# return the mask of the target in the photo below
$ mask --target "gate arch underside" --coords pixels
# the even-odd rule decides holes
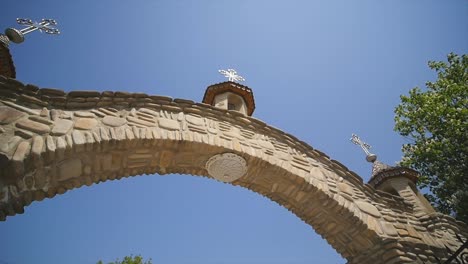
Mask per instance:
[[[5,169],[0,170],[0,219],[22,212],[27,205],[85,185],[137,175],[176,173],[210,177],[205,164],[212,156],[231,152],[246,160],[247,174],[231,183],[252,190],[280,204],[310,225],[339,253],[351,263],[408,262],[430,262],[447,256],[445,246],[456,248],[455,232],[467,238],[465,226],[449,217],[440,214],[424,215],[415,214],[414,207],[401,198],[378,191],[363,183],[361,178],[341,164],[296,138],[258,120],[233,111],[225,110],[187,100],[133,93],[80,91],[66,93],[56,89],[43,89],[6,78],[0,80],[0,166]],[[444,230],[434,227],[434,219],[444,224]]]

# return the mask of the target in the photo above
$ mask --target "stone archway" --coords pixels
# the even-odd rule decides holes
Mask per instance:
[[[435,213],[427,214],[416,211],[413,205],[402,198],[378,191],[363,183],[361,178],[341,164],[296,138],[251,117],[238,113],[187,100],[142,94],[119,92],[76,91],[68,93],[53,89],[41,89],[32,85],[25,85],[13,79],[0,79],[0,165],[4,168],[0,172],[0,219],[20,213],[33,201],[39,201],[85,185],[135,175],[177,173],[208,177],[207,162],[226,153],[241,162],[245,161],[245,173],[230,183],[252,190],[280,204],[310,225],[339,253],[351,263],[411,263],[436,262],[435,256],[441,258],[447,257],[446,247],[457,248],[460,243],[455,237],[455,232],[468,238],[466,226],[450,217]]]

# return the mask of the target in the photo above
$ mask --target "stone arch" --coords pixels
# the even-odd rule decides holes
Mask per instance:
[[[233,111],[225,110],[187,100],[141,94],[80,91],[67,93],[51,89],[40,89],[30,85],[26,86],[12,79],[4,79],[0,101],[0,155],[5,169],[0,171],[0,219],[24,212],[24,207],[35,201],[39,201],[85,185],[137,175],[175,173],[209,177],[205,163],[216,154],[233,153],[245,159],[247,166],[247,174],[231,183],[254,191],[281,205],[310,225],[339,253],[351,263],[406,262],[424,261],[433,257],[424,252],[430,249],[436,255],[445,256],[442,239],[448,235],[442,232],[442,238],[432,236],[428,227],[431,222],[430,217],[423,221],[415,214],[412,206],[400,198],[377,191],[362,182],[361,178],[341,164],[296,138],[256,119]]]

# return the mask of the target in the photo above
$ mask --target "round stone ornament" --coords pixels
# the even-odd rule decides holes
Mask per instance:
[[[24,40],[24,36],[22,32],[14,28],[8,28],[5,30],[5,34],[8,38],[11,41],[18,44],[23,42]]]
[[[247,170],[247,164],[244,158],[236,154],[232,153],[222,153],[214,156],[209,159],[206,164],[206,168],[210,176],[220,181],[225,182],[232,182],[244,176]]]

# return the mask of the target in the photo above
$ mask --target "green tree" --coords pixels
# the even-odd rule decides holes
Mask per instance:
[[[408,139],[410,143],[404,144],[402,148],[404,155],[400,164],[418,170],[421,174],[418,185],[423,188],[429,188],[430,193],[425,195],[431,203],[441,212],[454,215],[458,219],[468,223],[468,58],[467,54],[460,56],[450,52],[448,56],[448,63],[443,61],[432,61],[428,63],[429,67],[437,72],[437,81],[426,83],[427,88],[424,92],[418,87],[411,89],[408,96],[401,95],[401,103],[395,108],[395,130]]]
[[[150,259],[146,261],[145,262],[141,256],[141,255],[134,256],[130,255],[131,256],[125,256],[123,260],[121,262],[118,258],[117,260],[113,262],[109,262],[108,264],[152,264],[152,260]],[[96,263],[98,264],[104,264],[101,260]]]

